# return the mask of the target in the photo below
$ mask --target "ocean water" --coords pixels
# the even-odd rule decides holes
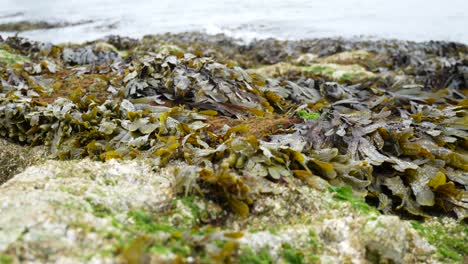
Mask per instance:
[[[170,32],[200,31],[213,34],[221,33],[247,41],[257,38],[300,39],[322,37],[341,37],[350,38],[357,37],[378,39],[383,38],[391,38],[420,41],[433,40],[457,41],[468,44],[468,0],[290,0],[156,0],[152,1],[134,0],[0,0],[0,23],[19,21],[38,21],[75,23],[82,21],[93,21],[85,24],[46,30],[38,30],[19,33],[19,35],[42,41],[57,43],[64,42],[81,42],[98,38],[111,34],[117,34],[135,37],[151,34]],[[0,32],[3,37],[14,33]]]

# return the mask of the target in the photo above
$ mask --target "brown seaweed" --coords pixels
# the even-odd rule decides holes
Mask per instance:
[[[287,182],[289,177],[297,177],[309,185],[312,177],[319,176],[338,186],[349,185],[362,195],[378,201],[381,211],[404,210],[414,215],[424,215],[435,209],[448,213],[454,212],[461,219],[468,217],[467,188],[468,155],[466,150],[468,139],[466,85],[466,61],[452,54],[466,52],[466,47],[431,43],[422,57],[417,57],[418,44],[409,44],[407,58],[390,55],[393,49],[387,42],[381,47],[374,43],[351,43],[349,48],[364,47],[382,57],[377,61],[389,69],[402,69],[408,78],[401,82],[396,76],[354,84],[328,82],[319,77],[293,74],[274,78],[248,71],[230,62],[223,63],[200,52],[189,53],[178,50],[163,50],[159,52],[136,43],[122,45],[131,55],[124,60],[118,50],[94,43],[73,47],[48,46],[12,37],[1,43],[2,47],[27,56],[29,60],[12,65],[0,64],[0,135],[21,144],[50,146],[51,157],[62,159],[78,159],[89,157],[97,160],[151,158],[160,166],[183,161],[177,179],[184,192],[202,192],[221,199],[242,216],[246,216],[260,188],[266,181]],[[260,42],[260,51],[264,48],[267,42]],[[283,44],[274,42],[275,47]],[[297,47],[307,44],[300,42]]]

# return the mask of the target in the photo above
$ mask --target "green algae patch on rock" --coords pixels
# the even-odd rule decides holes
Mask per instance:
[[[129,53],[128,50],[119,50],[113,45],[109,43],[102,41],[95,43],[95,46],[94,51],[96,52],[109,53],[111,52],[119,54],[122,58],[124,58],[128,57]]]
[[[6,255],[0,254],[0,263],[3,264],[12,264],[13,262],[13,257],[12,257],[8,255]]]
[[[270,65],[266,65],[262,66],[252,69],[250,69],[250,72],[254,72],[262,75],[274,77],[285,75],[289,72],[292,71],[301,71],[301,67],[285,62],[281,62],[276,64]]]
[[[297,65],[302,66],[307,66],[313,64],[327,64],[352,65],[359,65],[369,70],[375,69],[381,64],[383,63],[379,58],[375,52],[365,50],[361,50],[350,50],[337,53],[324,57],[320,57],[316,54],[311,53],[307,53],[299,55],[293,62]]]
[[[193,195],[180,197],[175,198],[172,203],[172,211],[167,217],[168,224],[181,227],[189,228],[203,226],[203,225],[213,223],[220,220],[223,216],[224,218],[226,214],[222,207],[212,201]]]
[[[3,64],[7,67],[10,67],[15,64],[23,64],[30,61],[29,58],[22,55],[20,55],[8,50],[7,48],[0,46],[0,65]]]
[[[163,44],[158,47],[157,47],[156,51],[159,53],[168,54],[176,54],[185,53],[185,50],[178,46],[173,44]]]
[[[412,226],[431,244],[436,248],[437,258],[441,261],[447,263],[466,263],[466,256],[468,256],[468,225],[464,222],[458,222],[453,219],[446,217],[436,217],[438,218],[429,219],[424,222],[416,221],[417,220],[411,221]]]
[[[343,65],[332,63],[313,63],[306,66],[297,66],[286,62],[282,62],[277,64],[262,67],[252,70],[250,70],[266,76],[275,77],[286,75],[290,72],[293,72],[307,74],[312,74],[322,76],[329,80],[334,81],[344,82],[348,81],[353,83],[363,81],[375,77],[375,74],[356,64],[347,65]]]
[[[313,63],[317,63],[319,61],[319,57],[317,54],[309,53],[304,53],[306,54],[301,54],[299,57],[294,60],[294,64],[301,66],[305,66]]]
[[[246,247],[244,248],[243,248],[239,258],[239,263],[244,264],[248,264],[252,263],[257,264],[267,264],[274,263],[273,260],[268,251],[268,249],[263,249],[258,252],[253,251],[250,247]]]
[[[349,202],[352,206],[354,208],[361,212],[365,213],[366,214],[374,214],[379,215],[380,213],[377,209],[371,206],[365,202],[365,199],[357,197],[353,194],[353,189],[349,186],[343,186],[341,187],[332,187],[329,189],[333,194],[334,192],[334,198],[338,200],[343,201]]]
[[[374,69],[381,63],[375,53],[364,50],[353,50],[351,51],[346,51],[338,53],[325,57],[319,59],[318,62],[323,63],[330,63],[344,65],[354,65],[352,64],[360,65],[368,69]]]
[[[331,63],[320,63],[318,64],[312,64],[307,66],[300,69],[306,72],[311,72],[318,75],[321,75],[327,78],[337,81],[346,81],[357,82],[365,80],[374,77],[373,73],[368,71],[360,65],[343,65]]]

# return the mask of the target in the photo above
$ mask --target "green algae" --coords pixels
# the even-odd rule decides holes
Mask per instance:
[[[166,232],[170,233],[183,231],[182,229],[157,221],[155,217],[147,212],[143,211],[131,211],[128,215],[134,222],[134,228],[139,231],[142,231],[146,233]]]
[[[308,66],[304,66],[300,68],[302,71],[309,72],[319,75],[322,75],[330,79],[340,81],[348,81],[357,82],[364,79],[371,78],[375,75],[371,72],[367,71],[364,67],[355,64],[351,65],[343,65],[331,63],[325,63],[323,64],[313,64]]]
[[[305,257],[303,252],[297,249],[293,248],[290,244],[286,243],[282,245],[282,249],[281,254],[285,262],[291,264],[301,264],[305,263]]]
[[[322,252],[323,250],[324,245],[320,242],[320,239],[315,231],[316,230],[311,229],[310,231],[309,229],[309,236],[308,243],[311,249],[311,253],[315,253],[316,254]]]
[[[319,238],[314,230],[309,230],[307,243],[305,247],[300,247],[294,246],[288,243],[283,243],[282,248],[280,253],[285,263],[295,264],[310,263],[320,263],[319,255],[323,250],[324,245],[319,241]]]
[[[312,112],[302,109],[298,111],[297,110],[297,115],[303,119],[306,120],[316,120],[320,118],[320,114],[316,112]]]
[[[166,44],[160,45],[162,46],[157,47],[156,52],[160,53],[169,54],[176,54],[185,53],[185,50],[180,47],[176,45]]]
[[[239,257],[239,263],[242,264],[271,264],[275,263],[269,252],[268,248],[263,248],[256,252],[252,249],[248,247],[243,247],[241,253]]]
[[[204,236],[208,243],[214,243],[221,248],[227,241],[219,241],[210,239],[210,234],[214,231],[209,228],[201,229],[193,228],[189,226],[173,226],[169,221],[170,215],[178,212],[167,212],[160,216],[141,210],[129,212],[127,221],[123,222],[113,218],[113,224],[116,228],[121,230],[118,238],[119,242],[114,247],[114,254],[121,252],[121,257],[127,260],[136,256],[141,256],[149,254],[164,255],[173,255],[177,258],[185,258],[191,256],[201,259],[213,259],[205,250],[195,252],[194,248],[200,247],[198,240]],[[185,199],[186,202],[191,199]],[[108,235],[114,236],[114,233]]]
[[[0,47],[0,63],[4,64],[8,67],[10,67],[15,64],[23,64],[27,62],[30,62],[30,59],[28,57],[11,52],[7,49],[1,46]]]
[[[468,225],[464,222],[446,223],[441,219],[436,219],[426,222],[421,222],[415,220],[411,221],[412,226],[431,244],[436,247],[437,256],[440,260],[445,262],[462,263],[466,260],[466,256],[468,256]]]
[[[307,75],[313,75],[322,76],[329,80],[343,82],[348,81],[354,83],[360,82],[360,81],[372,78],[375,76],[372,72],[368,71],[363,67],[357,64],[345,65],[330,63],[315,63],[305,66],[299,66],[288,63],[282,62],[277,64],[260,67],[251,70],[270,76],[278,77],[279,76],[287,75],[294,72]]]
[[[192,248],[190,243],[181,238],[186,231],[190,233],[190,229],[187,230],[175,227],[147,212],[141,211],[132,211],[128,213],[128,220],[122,223],[116,219],[113,220],[113,225],[121,230],[118,234],[118,242],[114,247],[113,255],[118,254],[125,260],[130,261],[136,258],[141,258],[145,255],[150,254],[165,255],[170,254],[174,254],[179,257],[186,257],[191,255]],[[112,236],[115,234],[109,234]]]
[[[317,74],[331,75],[333,74],[335,70],[333,68],[326,65],[314,65],[310,66],[305,66],[300,69],[304,69],[302,70],[307,71]]]
[[[13,257],[12,257],[8,255],[0,254],[0,264],[12,264],[13,262]]]
[[[112,211],[104,205],[100,203],[95,202],[92,198],[86,197],[85,200],[91,207],[93,214],[101,218],[105,217],[110,216],[112,215]]]
[[[348,73],[345,73],[340,77],[339,81],[343,82],[348,81],[353,81],[354,76],[352,74]]]
[[[356,197],[353,193],[353,189],[349,186],[343,186],[341,187],[330,187],[329,189],[333,194],[334,192],[334,197],[336,200],[349,202],[353,208],[365,214],[380,214],[378,210],[374,207],[373,207],[366,203],[366,201],[362,198]]]
[[[318,263],[320,259],[318,255],[323,251],[323,245],[317,240],[319,239],[314,230],[310,230],[309,234],[309,238],[306,245],[302,247],[294,246],[289,243],[284,243],[282,244],[279,252],[275,253],[280,259],[275,259],[272,255],[271,249],[267,246],[255,251],[251,247],[241,246],[241,252],[239,256],[239,263],[254,263],[259,264],[278,263],[279,260],[282,263],[298,264],[303,263]]]
[[[200,198],[194,195],[188,195],[190,196],[185,196],[180,199],[183,204],[189,207],[192,213],[195,218],[199,218],[202,213],[202,211],[198,205],[196,203],[199,198],[200,200]]]
[[[192,227],[191,226],[199,224],[199,220],[201,219],[202,214],[206,214],[195,202],[199,199],[195,196],[191,195],[192,196],[186,196],[181,198],[175,199],[173,203],[174,208],[174,213],[182,218],[180,225]]]

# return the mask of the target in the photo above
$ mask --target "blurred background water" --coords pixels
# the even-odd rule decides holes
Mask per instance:
[[[21,21],[46,21],[52,23],[75,23],[85,21],[93,21],[85,24],[59,28],[22,32],[18,35],[38,40],[57,43],[66,41],[81,42],[94,39],[111,34],[139,37],[148,34],[171,32],[199,31],[212,34],[221,33],[247,41],[257,38],[299,39],[321,37],[335,37],[392,38],[421,41],[430,40],[444,40],[468,43],[468,0],[328,0],[324,1],[308,0],[160,0],[153,1],[129,0],[0,0],[0,24]],[[14,33],[0,32],[3,37]]]

